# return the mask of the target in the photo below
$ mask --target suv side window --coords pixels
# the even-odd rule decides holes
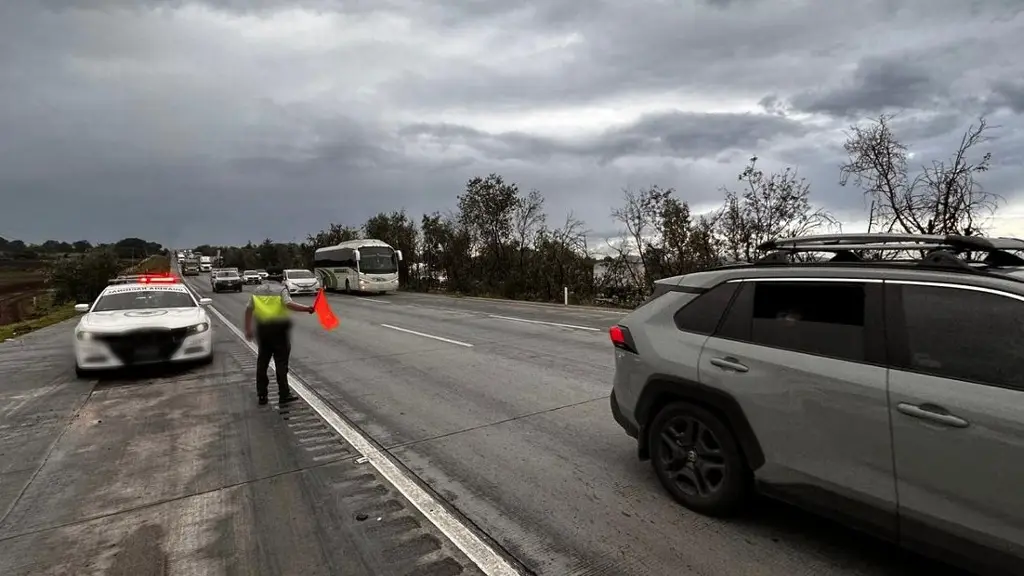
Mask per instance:
[[[756,344],[858,362],[878,361],[878,354],[873,346],[869,351],[867,334],[878,330],[866,328],[867,289],[865,284],[860,282],[747,281],[743,285],[717,335],[721,337],[747,341]],[[880,300],[880,285],[877,291],[876,300]]]
[[[674,319],[676,325],[680,330],[704,335],[710,335],[715,332],[724,313],[729,306],[740,283],[722,283],[692,300],[676,312]]]
[[[894,368],[944,377],[1024,390],[1024,302],[1007,296],[961,288],[923,285],[901,285],[892,282],[887,289],[896,297],[888,301],[899,305],[891,320],[896,322],[893,332],[898,335],[896,349],[892,359]]]

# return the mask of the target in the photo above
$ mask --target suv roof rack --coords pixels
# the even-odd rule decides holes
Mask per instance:
[[[770,252],[753,265],[783,265],[792,263],[791,256],[796,253],[819,252],[830,252],[835,254],[829,262],[841,263],[866,262],[861,253],[866,251],[889,252],[926,252],[924,258],[912,261],[921,267],[980,272],[971,260],[961,256],[965,253],[979,252],[987,254],[981,264],[993,267],[1009,267],[1024,266],[1024,258],[1012,252],[1024,250],[1024,240],[1004,237],[988,238],[977,236],[868,233],[864,234],[840,234],[818,235],[771,240],[758,246],[758,250]]]

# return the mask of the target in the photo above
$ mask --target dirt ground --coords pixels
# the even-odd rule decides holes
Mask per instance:
[[[8,324],[20,321],[30,316],[33,312],[33,301],[37,304],[43,304],[46,300],[47,293],[45,283],[45,274],[43,270],[16,270],[0,268],[0,325]]]

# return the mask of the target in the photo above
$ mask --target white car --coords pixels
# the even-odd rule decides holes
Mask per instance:
[[[283,271],[283,277],[282,282],[285,286],[291,295],[316,294],[320,289],[320,284],[315,274],[309,270],[301,269],[288,269]]]
[[[77,304],[74,310],[84,314],[74,330],[74,349],[77,375],[84,378],[92,371],[113,369],[148,364],[187,362],[210,362],[213,357],[213,340],[210,318],[203,307],[213,301],[208,298],[199,298],[176,278],[169,276],[141,277],[138,282],[115,284],[104,289],[93,304]]]

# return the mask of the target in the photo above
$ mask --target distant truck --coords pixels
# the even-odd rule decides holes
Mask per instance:
[[[212,268],[212,258],[209,256],[200,256],[199,261],[199,267],[201,272],[211,272]]]
[[[198,276],[200,272],[200,268],[199,259],[195,257],[189,256],[186,254],[185,258],[180,261],[181,272],[183,276]]]

